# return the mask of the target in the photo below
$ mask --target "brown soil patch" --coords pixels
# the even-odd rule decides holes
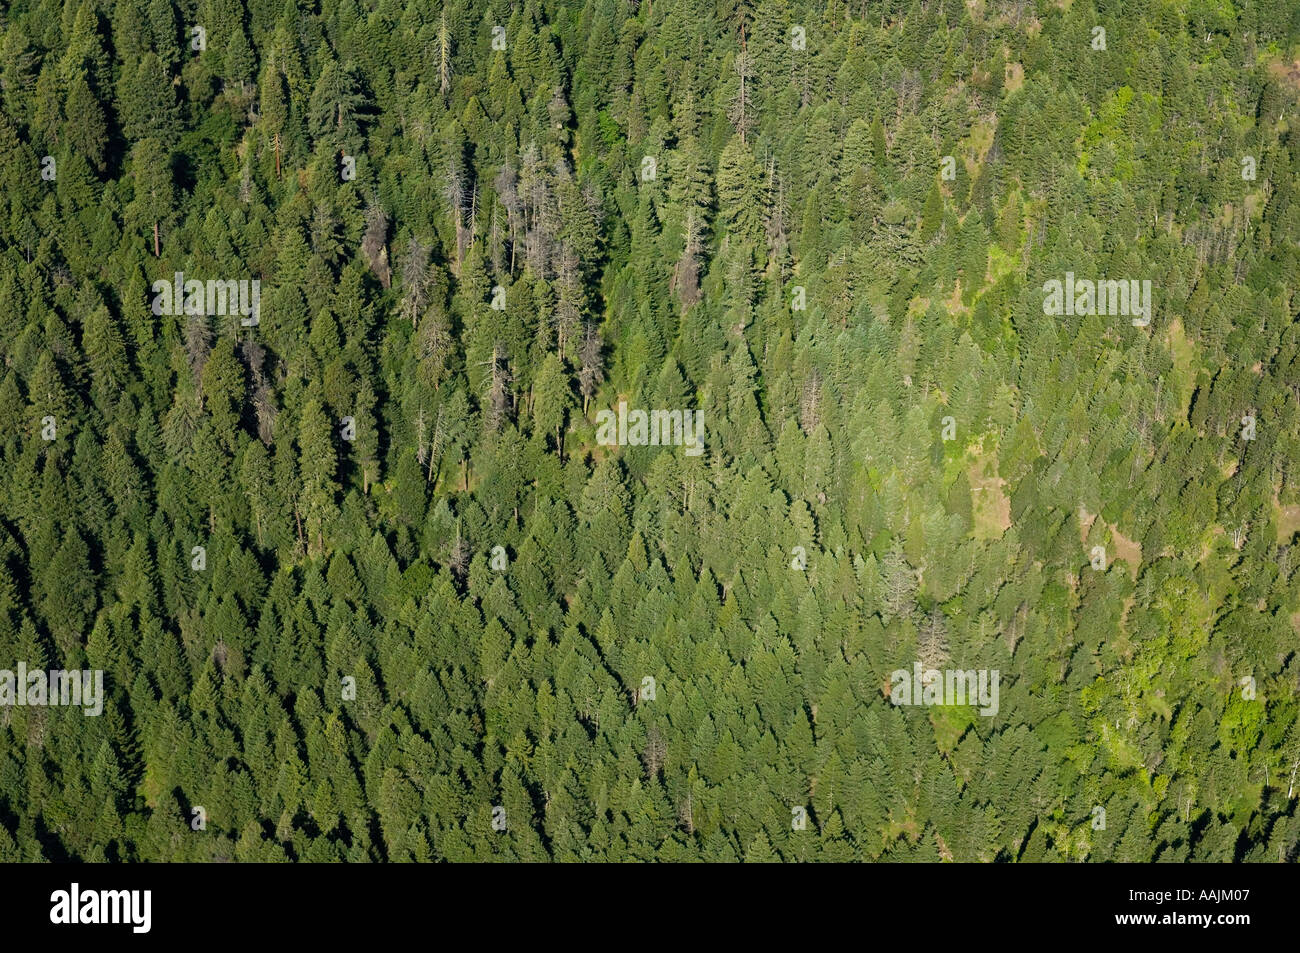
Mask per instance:
[[[1006,64],[1006,69],[1004,77],[1004,87],[1007,92],[1014,92],[1020,89],[1024,83],[1024,70],[1023,65],[1017,62],[1010,62]]]
[[[1300,59],[1289,64],[1278,62],[1272,63],[1269,68],[1270,74],[1280,82],[1287,84],[1295,91],[1300,91]]]
[[[1000,538],[1011,525],[1010,500],[1005,488],[1008,482],[997,475],[997,461],[995,455],[978,452],[968,471],[968,475],[972,496],[973,535],[978,539],[987,540]]]
[[[1141,545],[1123,535],[1115,525],[1102,520],[1102,528],[1109,531],[1110,541],[1107,547],[1107,566],[1118,560],[1123,560],[1129,568],[1132,577],[1135,581],[1141,561]],[[1086,545],[1088,534],[1099,515],[1089,513],[1081,505],[1079,514],[1081,543]]]
[[[1141,548],[1140,544],[1124,536],[1116,526],[1107,524],[1110,531],[1114,552],[1111,558],[1124,560],[1129,567],[1132,577],[1136,580],[1141,560]]]
[[[1300,504],[1280,505],[1275,496],[1274,503],[1276,510],[1277,543],[1287,543],[1295,533],[1300,532]]]

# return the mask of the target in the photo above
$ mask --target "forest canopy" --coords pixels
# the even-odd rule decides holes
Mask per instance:
[[[1295,861],[1300,853],[1300,469],[1300,7],[1286,0],[446,0],[15,0],[0,15],[0,831],[0,861]],[[101,711],[26,694],[24,672],[101,672]]]

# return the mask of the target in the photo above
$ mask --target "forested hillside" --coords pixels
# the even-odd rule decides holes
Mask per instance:
[[[0,860],[1295,861],[1300,853],[1300,465],[1300,8],[1290,0],[512,0],[18,0],[0,21],[0,668],[103,670],[103,712],[8,702],[0,711]],[[900,705],[893,673],[915,666],[1000,673],[997,704]],[[1048,307],[1046,286],[1075,280],[1151,282],[1149,313]],[[625,415],[635,409],[694,412],[703,447],[638,439]],[[251,285],[256,307],[192,307],[189,280]]]

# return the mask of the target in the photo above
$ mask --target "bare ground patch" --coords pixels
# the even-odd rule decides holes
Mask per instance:
[[[1177,389],[1179,400],[1179,412],[1182,417],[1186,417],[1195,387],[1196,370],[1199,362],[1196,344],[1188,338],[1181,317],[1175,317],[1170,321],[1165,339],[1174,365],[1173,384]]]
[[[1023,65],[1018,62],[1007,62],[1004,77],[1004,87],[1007,92],[1014,92],[1020,89],[1024,83],[1024,70]]]
[[[1110,532],[1112,543],[1114,547],[1113,559],[1122,560],[1128,565],[1133,579],[1136,580],[1141,561],[1141,544],[1126,537],[1118,530],[1117,526],[1106,524]]]
[[[1081,504],[1079,512],[1080,536],[1081,544],[1086,544],[1088,534],[1094,521],[1097,517],[1097,514],[1090,513]]]
[[[1277,60],[1269,65],[1269,72],[1280,82],[1289,85],[1293,91],[1300,91],[1300,59],[1289,64]]]
[[[949,314],[956,315],[964,315],[969,313],[969,309],[965,307],[962,301],[963,290],[961,284],[961,280],[959,277],[955,282],[953,291],[951,296],[943,302],[943,303]]]
[[[995,454],[981,451],[975,454],[975,458],[967,472],[972,494],[973,533],[975,538],[985,540],[1000,538],[1011,525],[1010,500],[1005,488],[1008,481],[997,476],[997,460]]]
[[[1123,535],[1114,524],[1109,523],[1103,519],[1101,523],[1103,529],[1109,531],[1110,537],[1107,561],[1108,565],[1117,560],[1123,560],[1129,568],[1131,575],[1135,581],[1141,561],[1141,544]],[[1079,514],[1081,544],[1086,545],[1088,535],[1095,521],[1099,518],[1097,514],[1089,513],[1081,504]]]
[[[1280,504],[1275,496],[1274,503],[1276,511],[1277,543],[1287,543],[1300,529],[1300,504],[1284,505]]]

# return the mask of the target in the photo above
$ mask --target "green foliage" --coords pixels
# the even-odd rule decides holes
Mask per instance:
[[[0,541],[0,668],[100,668],[106,681],[102,716],[62,707],[0,709],[0,860],[214,861],[535,860],[1296,860],[1297,681],[1300,381],[1297,22],[1281,5],[1136,3],[1097,52],[1081,5],[1039,3],[1031,17],[990,4],[529,0],[521,4],[300,4],[124,2],[14,5],[0,39]],[[1043,313],[1043,283],[1065,275],[1152,280],[1154,318]],[[919,660],[934,668],[1000,672],[998,709],[891,705],[892,675]],[[154,284],[179,272],[194,280],[259,280],[261,317],[154,312]],[[620,407],[700,413],[704,450],[599,441],[601,416]],[[195,6],[208,48],[190,45]]]

